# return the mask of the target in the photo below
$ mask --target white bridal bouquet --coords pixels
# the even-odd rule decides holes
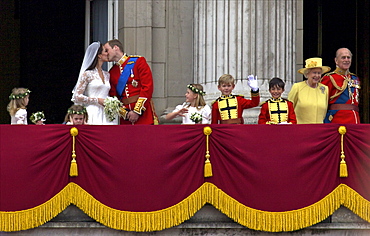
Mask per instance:
[[[198,123],[202,121],[202,115],[200,113],[196,112],[192,114],[191,114],[190,118],[193,122]]]
[[[122,106],[123,105],[122,102],[117,99],[117,97],[113,96],[115,97],[107,97],[104,101],[104,111],[106,115],[110,122],[111,121],[115,120],[119,115],[121,113],[119,113]]]
[[[31,117],[30,115],[30,120],[35,124],[39,121],[41,121],[41,123],[45,121],[46,121],[45,116],[43,112],[44,111],[37,111],[39,112],[32,113]]]

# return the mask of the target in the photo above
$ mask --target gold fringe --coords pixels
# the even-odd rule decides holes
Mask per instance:
[[[273,232],[293,231],[305,228],[320,222],[332,214],[343,204],[357,214],[362,218],[370,222],[370,202],[363,198],[356,192],[347,186],[348,185],[341,184],[329,194],[319,201],[309,206],[296,210],[281,212],[270,212],[257,210],[244,205],[232,198],[209,182],[207,186],[210,198],[207,201],[236,222],[251,229],[262,231]]]
[[[71,204],[69,193],[72,185],[68,185],[48,201],[40,205],[33,208],[28,209],[19,211],[0,211],[0,231],[9,232],[16,231],[25,230],[37,227],[51,220]]]
[[[281,212],[270,212],[257,210],[246,206],[240,203],[228,195],[212,183],[206,182],[189,196],[177,204],[162,210],[149,212],[138,212],[122,211],[111,208],[101,203],[75,183],[70,183],[56,195],[48,201],[36,207],[22,211],[8,212],[0,212],[0,231],[10,232],[24,230],[37,227],[52,219],[69,205],[74,204],[95,220],[108,227],[119,230],[142,232],[158,231],[178,225],[191,217],[207,203],[211,204],[236,222],[251,229],[262,231],[272,232],[293,231],[308,227],[324,220],[342,205],[346,207],[366,221],[370,222],[370,202],[345,184],[341,184],[329,194],[319,201],[309,206],[296,210]]]
[[[339,176],[342,177],[348,177],[348,172],[346,163],[344,159],[345,159],[344,148],[344,135],[346,132],[346,127],[344,126],[340,126],[338,129],[338,131],[341,135],[341,159],[339,171]]]
[[[346,196],[343,201],[342,205],[346,207],[354,213],[366,221],[370,223],[370,201],[365,199],[361,195],[351,188],[349,186],[342,184],[344,186],[343,191],[343,195],[345,195]]]
[[[206,204],[205,200],[207,195],[207,189],[203,187],[199,188],[189,196],[177,204],[173,206],[157,211],[147,212],[138,212],[122,211],[111,208],[101,203],[79,186],[73,183],[69,183],[74,185],[73,192],[71,196],[73,203],[88,215],[97,221],[108,227],[119,230],[142,232],[158,231],[178,225],[189,219]]]
[[[213,175],[212,170],[212,166],[210,161],[209,146],[209,137],[212,132],[212,129],[208,126],[206,127],[204,127],[203,132],[205,136],[206,134],[206,156],[205,154],[206,159],[204,167],[204,177],[212,177]]]

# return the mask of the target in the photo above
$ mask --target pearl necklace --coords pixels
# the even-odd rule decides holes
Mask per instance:
[[[315,87],[314,87],[310,85],[309,84],[307,79],[306,81],[306,83],[309,87],[313,88],[317,88],[318,84],[317,83]]]

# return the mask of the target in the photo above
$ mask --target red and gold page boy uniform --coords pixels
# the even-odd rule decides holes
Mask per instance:
[[[285,99],[281,98],[271,98],[262,104],[262,105],[259,117],[258,124],[278,124],[282,123],[295,124],[297,123],[293,105],[293,103]]]
[[[251,91],[251,100],[247,99],[240,95],[231,95],[233,94],[227,96],[223,95],[218,98],[212,105],[212,124],[243,124],[244,122],[242,115],[244,109],[250,108],[258,106],[260,100],[259,91],[258,89],[256,92]]]

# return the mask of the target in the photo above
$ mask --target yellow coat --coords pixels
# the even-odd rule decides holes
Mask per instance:
[[[315,89],[307,85],[306,81],[304,81],[293,84],[292,88],[288,95],[288,100],[293,102],[294,110],[296,114],[297,124],[306,124],[323,123],[327,111],[328,105],[328,87],[320,83],[318,85]]]

